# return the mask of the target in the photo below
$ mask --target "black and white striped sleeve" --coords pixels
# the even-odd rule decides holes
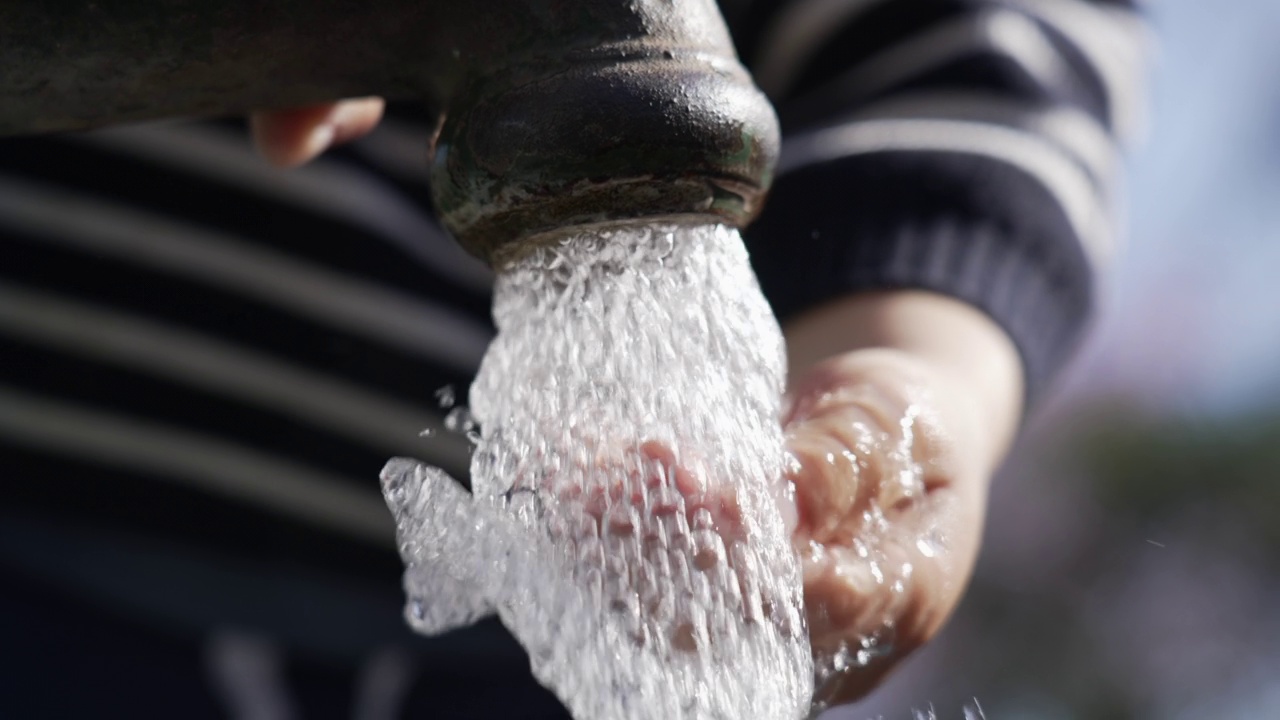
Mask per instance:
[[[867,289],[903,287],[930,289],[958,297],[983,309],[1006,329],[1022,352],[1031,396],[1040,390],[1070,353],[1090,313],[1097,269],[1106,263],[1116,240],[1117,145],[1140,123],[1140,82],[1148,37],[1132,1],[1112,0],[763,0],[746,3],[723,2],[742,55],[776,105],[783,124],[784,144],[775,187],[765,212],[747,234],[760,281],[780,317],[784,319],[840,295]]]
[[[409,173],[365,157],[405,133],[424,148],[429,125],[401,133],[394,122],[361,143],[333,152],[298,172],[276,172],[255,155],[239,122],[159,124],[0,142],[0,473],[0,526],[16,517],[51,528],[83,525],[251,559],[274,547],[292,563],[318,568],[337,566],[365,579],[398,567],[391,519],[377,486],[377,471],[391,455],[414,455],[464,477],[470,459],[467,439],[449,432],[431,395],[444,384],[465,387],[489,342],[489,273],[448,239],[427,212],[425,154]],[[0,572],[24,541],[0,537]]]

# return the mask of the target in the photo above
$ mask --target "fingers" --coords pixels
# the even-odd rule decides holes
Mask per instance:
[[[558,501],[552,523],[554,541],[572,549],[579,578],[595,573],[601,578],[600,609],[621,613],[628,634],[639,646],[657,642],[683,654],[708,652],[717,634],[714,627],[743,622],[762,622],[769,618],[767,586],[758,576],[764,566],[746,545],[743,511],[732,485],[707,478],[708,471],[698,454],[666,442],[651,440],[637,443],[586,443],[578,461],[571,464],[572,481],[551,480]],[[793,611],[794,627],[799,627],[800,617]]]
[[[681,514],[687,526],[709,523],[711,528],[729,543],[744,536],[743,513],[736,490],[731,484],[708,481],[705,469],[692,457],[679,458],[669,443],[650,440],[639,443],[632,451],[621,450],[622,445],[606,445],[603,449],[592,447],[573,463],[569,474],[544,478],[549,487],[536,488],[518,479],[515,488],[550,492],[561,502],[577,506],[597,523],[600,529],[625,535],[640,531],[636,526],[641,514],[660,520]],[[532,477],[538,473],[527,468],[516,473]]]
[[[739,539],[743,535],[742,512],[735,489],[729,485],[713,482],[699,474],[688,460],[681,462],[672,448],[667,444],[656,441],[647,441],[641,444],[639,452],[646,469],[641,479],[650,498],[653,513],[660,516],[677,512],[682,506],[688,523],[695,524],[699,515],[705,513],[709,515],[713,529],[729,542]],[[635,504],[643,501],[638,494],[631,499]]]
[[[958,457],[954,412],[945,419],[938,417],[950,395],[939,390],[943,382],[935,369],[904,353],[884,350],[867,350],[846,354],[815,366],[797,386],[789,399],[789,410],[784,419],[784,427],[793,428],[824,415],[854,411],[864,413],[871,427],[894,435],[899,442],[908,438],[917,461],[925,465],[925,476],[931,475],[933,466],[951,467],[964,458]]]
[[[866,425],[856,421],[849,412],[830,415],[804,424],[799,430],[788,434],[789,451],[794,459],[790,478],[794,486],[797,517],[796,533],[808,541],[822,544],[851,536],[856,530],[848,526],[859,521],[855,508],[864,507],[870,502],[875,483],[864,482],[864,475],[874,475],[877,469],[871,465],[873,459],[855,450],[860,447],[869,447],[874,441]]]
[[[381,98],[365,98],[309,107],[255,113],[250,120],[255,143],[260,153],[270,162],[281,167],[295,167],[311,160],[328,149],[363,136],[372,130],[381,119],[385,105]]]
[[[923,493],[933,478],[946,475],[947,443],[930,411],[925,379],[900,364],[885,366],[877,356],[860,356],[852,360],[821,364],[801,386],[801,393],[795,396],[787,427],[788,448],[795,460],[791,474],[800,521],[797,531],[803,540],[821,543],[845,543],[860,533],[870,510],[899,510]]]

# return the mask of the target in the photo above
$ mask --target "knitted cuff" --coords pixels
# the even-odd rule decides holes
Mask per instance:
[[[1071,354],[1089,317],[1094,276],[1080,244],[1052,195],[1013,167],[979,157],[930,153],[883,153],[847,158],[796,171],[779,179],[762,218],[747,232],[747,242],[761,287],[781,320],[853,292],[896,288],[933,290],[963,300],[984,311],[1008,333],[1021,354],[1030,405]]]

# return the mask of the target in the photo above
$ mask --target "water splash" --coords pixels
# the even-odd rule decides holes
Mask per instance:
[[[962,708],[963,720],[987,720],[987,716],[977,698],[974,697],[971,705],[966,703]],[[927,711],[916,709],[912,709],[912,720],[940,720],[939,716],[934,708],[931,704]],[[882,717],[876,720],[883,720]]]
[[[528,650],[534,672],[580,720],[793,720],[806,716],[813,687],[813,664],[802,612],[801,571],[778,505],[786,495],[779,416],[785,369],[781,334],[759,290],[737,232],[721,227],[667,226],[594,231],[539,248],[498,276],[493,313],[499,330],[470,393],[470,414],[449,422],[477,442],[471,468],[473,496],[440,471],[406,460],[393,460],[383,472],[384,491],[397,520],[411,625],[425,633],[442,632],[495,611]]]

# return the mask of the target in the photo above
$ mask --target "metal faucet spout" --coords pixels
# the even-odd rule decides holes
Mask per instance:
[[[302,0],[121,0],[109,3],[29,2],[0,4],[0,135],[69,130],[162,117],[213,115],[368,95],[422,100],[439,121],[432,152],[432,191],[442,220],[464,247],[492,264],[516,254],[525,239],[574,225],[690,215],[741,227],[756,215],[769,186],[780,143],[776,116],[739,62],[714,0],[488,0],[480,6],[448,0],[383,0],[373,3]]]

